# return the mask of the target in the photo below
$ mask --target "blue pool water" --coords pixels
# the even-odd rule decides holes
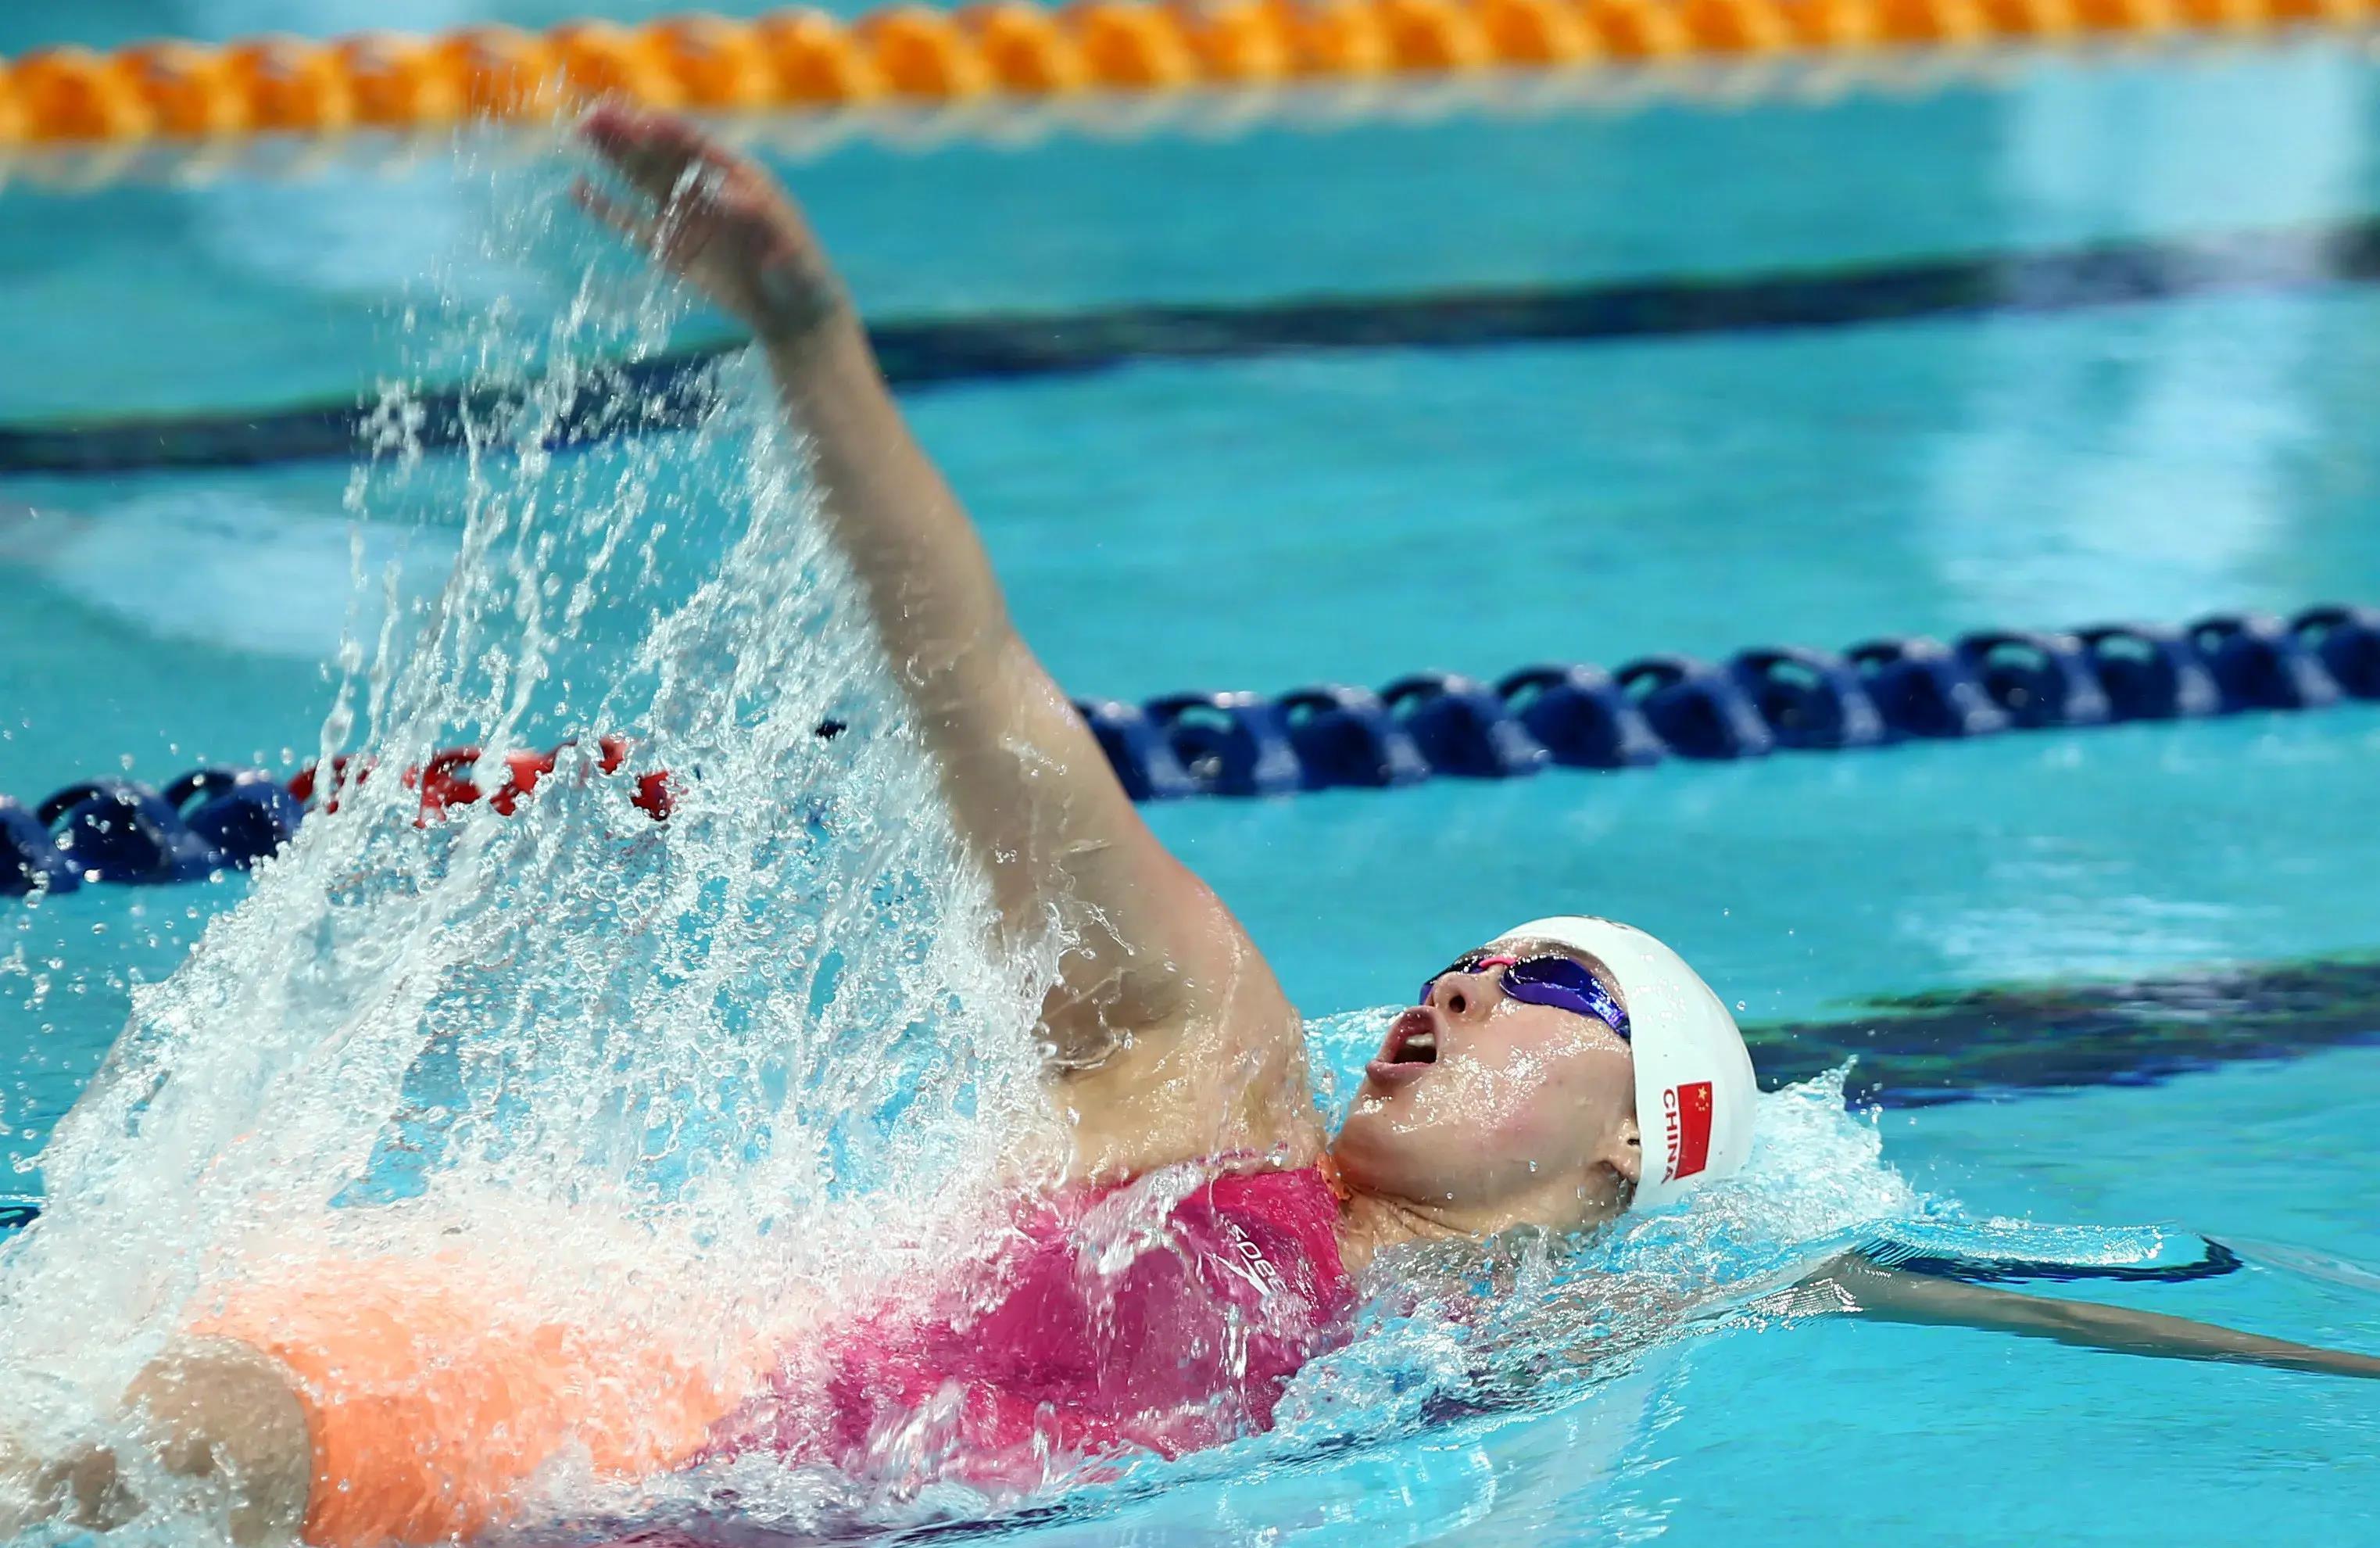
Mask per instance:
[[[2323,277],[2119,306],[1470,349],[1352,349],[950,385],[911,398],[916,427],[977,514],[1023,628],[1062,683],[1087,696],[1296,683],[1743,646],[2380,599],[2380,289]],[[791,170],[872,316],[888,320],[1202,302],[1733,276],[2345,227],[2380,213],[2380,73],[2344,49],[2301,46],[2171,59],[2023,63],[1925,92],[1353,127],[909,153],[855,144]],[[1998,988],[2033,995],[2380,952],[2380,842],[2371,823],[2380,706],[1837,755],[1151,809],[1150,821],[1242,917],[1309,1014],[1376,1006],[1463,945],[1549,906],[1614,913],[1670,938],[1758,1026],[1889,1018],[1876,999]],[[2361,1384],[2096,1356],[1975,1334],[1823,1322],[1691,1340],[1600,1396],[1316,1459],[1267,1455],[1040,1533],[1046,1542],[1807,1542],[1884,1530],[1945,1540],[2225,1542],[2254,1531],[2380,1543],[2380,1396]],[[350,605],[351,542],[419,595],[454,563],[460,475],[444,464],[350,523],[344,466],[297,465],[0,481],[0,788],[26,797],[100,771],[162,779],[201,759],[285,765],[315,747]],[[453,261],[523,173],[492,179],[434,156],[392,175],[68,193],[8,187],[0,425],[280,408],[348,396],[415,359],[398,309],[435,296],[539,313],[564,301],[596,245],[565,227],[499,260]],[[2203,1284],[2051,1287],[2313,1341],[2380,1350],[2380,1000],[2367,1033],[2180,1074],[1876,1113],[1885,1162],[1935,1206],[1972,1219],[2170,1227],[2236,1243],[2251,1269]],[[0,1148],[22,1175],[126,1018],[130,984],[162,978],[249,884],[237,877],[186,889],[85,892],[0,916]]]

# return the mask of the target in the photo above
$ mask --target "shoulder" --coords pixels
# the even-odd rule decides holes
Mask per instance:
[[[1324,1138],[1306,1061],[1303,1020],[1259,959],[1250,959],[1233,975],[1194,984],[1174,1016],[1120,1031],[1099,1057],[1054,1075],[1051,1093],[1074,1142],[1070,1175],[1079,1181],[1109,1182],[1182,1163],[1208,1163],[1236,1154],[1267,1155],[1290,1167],[1308,1166],[1320,1153]]]

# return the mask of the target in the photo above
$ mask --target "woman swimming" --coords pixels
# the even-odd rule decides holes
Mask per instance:
[[[1189,1449],[1266,1425],[1289,1378],[1347,1335],[1359,1274],[1391,1275],[1410,1244],[1482,1239],[1520,1226],[1569,1235],[1681,1199],[1744,1164],[1757,1091],[1742,1041],[1722,1001],[1667,946],[1622,924],[1573,915],[1533,920],[1453,959],[1390,1021],[1342,1129],[1326,1136],[1312,1100],[1302,1020],[1238,922],[1143,824],[1088,732],[1013,628],[976,532],[900,419],[853,308],[801,217],[764,172],[676,119],[606,107],[584,129],[629,192],[579,191],[583,204],[751,327],[812,457],[823,522],[846,556],[938,770],[960,837],[990,881],[1004,929],[1025,943],[1057,924],[1069,945],[1038,1021],[1051,1093],[1071,1143],[1063,1188],[1016,1201],[1000,1248],[932,1304],[805,1329],[724,1364],[636,1334],[559,1324],[508,1309],[502,1287],[463,1259],[314,1264],[214,1296],[124,1397],[161,1470],[213,1491],[237,1539],[362,1547],[463,1538],[520,1518],[538,1472],[567,1450],[601,1476],[632,1479],[751,1451],[862,1471],[901,1447],[976,1480],[1031,1479],[1048,1457]],[[1828,1309],[1908,1322],[1960,1323],[2104,1348],[2372,1376],[2380,1361],[2181,1321],[1903,1274],[1847,1256],[1803,1282]],[[89,1449],[69,1457],[1,1459],[0,1535],[41,1518],[107,1525],[140,1509],[115,1456]]]

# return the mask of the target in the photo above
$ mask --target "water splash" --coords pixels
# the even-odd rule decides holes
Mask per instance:
[[[604,1326],[667,1318],[685,1347],[743,1348],[784,1311],[915,1282],[917,1248],[974,1215],[998,1180],[1043,1162],[1030,1029],[1050,954],[992,952],[989,890],[955,847],[919,748],[811,511],[812,491],[756,361],[722,367],[715,408],[696,430],[555,455],[546,444],[585,384],[660,347],[682,305],[664,290],[588,264],[598,238],[563,225],[544,172],[457,267],[556,250],[543,269],[588,275],[545,324],[507,307],[423,306],[412,327],[425,380],[462,367],[495,392],[456,460],[419,457],[405,391],[385,393],[379,451],[350,489],[357,562],[339,682],[319,749],[380,773],[346,783],[166,981],[137,990],[129,1027],[91,1094],[49,1143],[45,1217],[0,1256],[0,1308],[9,1388],[48,1395],[25,1422],[52,1441],[107,1434],[114,1396],[219,1287],[323,1258],[390,1262],[460,1249],[550,1315]],[[398,772],[445,746],[539,747],[577,738],[515,818],[468,806],[429,823]],[[675,811],[661,824],[632,805],[633,783],[599,773],[596,736],[629,734],[635,768],[671,770]],[[431,530],[458,556],[436,595],[408,595],[402,532]]]
[[[756,361],[720,369],[717,409],[696,430],[552,454],[545,443],[592,379],[659,349],[681,309],[643,281],[585,277],[539,325],[448,275],[432,281],[415,332],[419,374],[497,388],[458,459],[419,458],[405,391],[385,395],[381,451],[349,493],[357,528],[341,678],[319,746],[384,772],[345,787],[167,981],[140,988],[127,1037],[88,1101],[45,1152],[47,1216],[0,1255],[1,1373],[42,1442],[110,1437],[115,1393],[222,1287],[322,1258],[409,1261],[456,1249],[540,1315],[656,1333],[722,1364],[780,1327],[785,1308],[853,1309],[927,1289],[924,1245],[960,1237],[999,1188],[1048,1158],[1029,1030],[1057,943],[1019,957],[990,951],[990,900],[953,844],[928,768],[809,510],[810,492]],[[1449,1532],[1509,1502],[1512,1458],[1552,1443],[1570,1493],[1625,1479],[1647,1435],[1679,1409],[1674,1349],[1710,1332],[1778,1320],[1761,1298],[1876,1224],[1936,1211],[1881,1163],[1875,1126],[1843,1111],[1840,1074],[1767,1097],[1753,1165],[1684,1212],[1632,1221],[1581,1249],[1519,1233],[1485,1251],[1401,1254],[1377,1279],[1362,1337],[1296,1378],[1269,1432],[1179,1461],[1123,1457],[1069,1469],[1021,1501],[931,1481],[892,1499],[760,1456],[622,1488],[561,1469],[548,1491],[561,1515],[712,1513],[790,1528],[1055,1509],[1054,1530],[1120,1542],[1151,1497],[1232,1542],[1306,1501],[1337,1529]],[[396,772],[445,745],[540,746],[580,738],[518,817],[466,807],[428,826]],[[556,221],[544,174],[459,267],[582,274],[589,249]],[[658,826],[596,765],[595,735],[632,734],[636,767],[673,771],[676,811]],[[1342,1105],[1382,1013],[1358,1012],[1313,1026],[1327,1109]],[[1590,1506],[1622,1539],[1660,1530],[1602,1494]],[[186,1542],[211,1522],[152,1517],[135,1531]],[[443,589],[418,595],[421,553],[455,555]],[[1379,1444],[1428,1427],[1464,1443],[1386,1453]],[[1401,1508],[1418,1481],[1436,1490],[1430,1512]]]

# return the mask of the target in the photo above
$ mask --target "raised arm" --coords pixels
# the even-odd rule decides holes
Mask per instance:
[[[2294,1371],[2370,1378],[2380,1377],[2380,1359],[2268,1338],[2176,1317],[2087,1303],[2034,1297],[1988,1286],[1913,1274],[1878,1265],[1854,1253],[1835,1261],[1804,1283],[1839,1289],[1850,1312],[1876,1320],[1917,1324],[1962,1325],[2119,1353],[2186,1359],[2245,1363]]]
[[[790,416],[807,440],[826,524],[856,574],[868,608],[934,758],[961,837],[989,873],[1006,926],[1019,936],[1060,922],[1074,943],[1045,1009],[1044,1032],[1077,1124],[1077,1168],[1091,1174],[1134,1170],[1223,1150],[1284,1147],[1300,1162],[1320,1145],[1307,1094],[1300,1022],[1250,940],[1212,893],[1162,847],[1140,819],[1086,726],[1014,628],[980,542],[964,509],[903,422],[844,287],[803,218],[767,173],[674,117],[605,106],[589,115],[583,134],[638,197],[623,202],[581,184],[580,202],[748,324],[763,347]]]

